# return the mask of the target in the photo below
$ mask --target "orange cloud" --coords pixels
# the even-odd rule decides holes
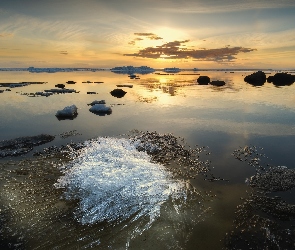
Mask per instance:
[[[0,33],[0,38],[7,37],[11,37],[14,35],[11,33]]]

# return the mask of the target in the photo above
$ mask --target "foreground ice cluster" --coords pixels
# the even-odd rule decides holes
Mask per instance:
[[[170,173],[160,164],[151,163],[149,155],[145,152],[139,152],[136,148],[136,142],[133,142],[129,139],[119,138],[98,138],[98,139],[86,141],[84,146],[77,154],[72,163],[64,167],[64,176],[60,177],[57,183],[55,184],[56,188],[65,188],[65,198],[71,200],[79,200],[79,207],[76,212],[77,219],[83,224],[90,224],[98,222],[104,222],[119,223],[126,220],[134,221],[147,216],[146,228],[150,226],[160,215],[160,209],[162,204],[171,199],[174,200],[179,199],[186,200],[185,182],[173,179]]]

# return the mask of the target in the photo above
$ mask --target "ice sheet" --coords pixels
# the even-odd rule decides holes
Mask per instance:
[[[76,213],[76,218],[83,224],[90,224],[98,222],[120,223],[124,221],[132,219],[131,222],[143,217],[149,217],[143,230],[149,228],[154,221],[160,216],[160,211],[161,205],[170,199],[174,200],[177,199],[186,200],[186,184],[184,181],[172,179],[172,175],[160,164],[151,163],[149,155],[143,151],[139,152],[136,148],[137,142],[129,139],[121,138],[99,138],[94,140],[86,141],[84,148],[80,150],[71,164],[64,167],[64,176],[60,177],[58,181],[55,185],[58,188],[65,188],[65,199],[79,199],[79,207]]]

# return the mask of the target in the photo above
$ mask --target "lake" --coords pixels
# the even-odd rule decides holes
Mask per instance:
[[[0,141],[19,137],[46,134],[55,136],[54,141],[36,147],[27,155],[0,159],[1,193],[1,248],[14,249],[200,249],[247,249],[251,246],[288,247],[294,245],[294,190],[290,187],[283,190],[262,190],[251,182],[251,176],[269,173],[269,167],[285,166],[288,170],[294,170],[295,126],[295,85],[277,87],[267,82],[262,86],[256,87],[244,82],[244,77],[253,72],[239,71],[210,71],[182,72],[175,74],[158,73],[139,75],[140,79],[130,79],[127,74],[117,74],[107,71],[88,72],[34,73],[18,72],[0,72],[0,83],[41,82],[45,83],[12,88],[0,94]],[[168,140],[174,140],[188,148],[197,148],[198,159],[206,168],[205,172],[200,171],[190,172],[183,163],[181,171],[188,171],[190,175],[179,174],[175,178],[169,175],[178,168],[177,162],[170,165],[153,161],[143,152],[136,152],[129,139],[134,131],[145,136],[149,132],[156,132],[150,141],[145,137],[140,137],[154,145],[164,135],[171,134]],[[44,148],[82,142],[94,139],[71,166],[71,159],[52,156],[43,159],[32,154]],[[46,97],[29,94],[54,88],[56,84],[65,84],[66,88],[75,89],[77,93],[56,94]],[[93,100],[104,100],[112,109],[112,113],[98,115],[88,111]],[[56,112],[69,105],[77,105],[78,115],[72,119],[57,120]],[[222,80],[226,82],[225,86],[198,85],[196,81],[200,75],[207,75],[213,80]],[[127,92],[121,99],[109,94],[118,85],[133,85],[133,87],[118,87]],[[270,209],[279,204],[288,204],[289,213],[284,212],[285,217],[280,217],[283,212]],[[138,185],[147,188],[144,192],[131,185],[136,178]],[[244,222],[237,224],[241,216],[246,216],[245,210],[249,212]],[[122,187],[130,196],[119,197]],[[268,71],[266,76],[275,75],[275,71]],[[175,149],[172,145],[167,154],[173,153]],[[288,176],[293,180],[295,175],[291,172]],[[71,79],[77,84],[66,84]],[[253,217],[258,220],[252,225]],[[105,207],[98,206],[107,202]],[[65,169],[60,169],[70,163]],[[59,180],[60,186],[55,185]]]

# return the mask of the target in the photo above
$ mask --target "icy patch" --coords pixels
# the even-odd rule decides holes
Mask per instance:
[[[58,181],[55,185],[56,188],[65,188],[65,198],[71,200],[79,200],[79,207],[76,212],[76,218],[83,224],[90,224],[98,222],[120,223],[127,220],[131,223],[139,219],[144,217],[146,222],[144,226],[140,231],[147,229],[160,215],[161,205],[167,201],[180,200],[184,201],[187,199],[186,184],[184,181],[176,180],[172,179],[172,174],[165,169],[165,167],[159,164],[151,163],[151,158],[147,153],[136,149],[136,144],[129,139],[105,138],[100,138],[85,142],[85,147],[79,151],[72,163],[64,167],[64,176],[60,177]]]
[[[77,107],[74,105],[69,106],[66,107],[62,110],[58,110],[56,114],[57,117],[72,117],[76,115],[77,113]]]
[[[89,110],[90,112],[97,113],[102,112],[100,113],[105,113],[112,112],[112,111],[111,107],[105,106],[107,105],[100,103],[102,104],[94,104]]]

